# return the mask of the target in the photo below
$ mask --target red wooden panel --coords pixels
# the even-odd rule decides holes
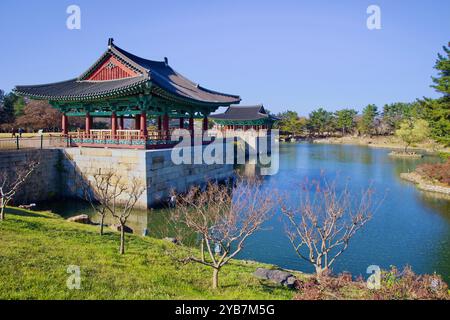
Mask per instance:
[[[112,56],[104,61],[95,71],[91,73],[90,77],[86,80],[102,81],[120,79],[125,78],[132,77],[137,75],[137,73],[126,66],[114,57]]]

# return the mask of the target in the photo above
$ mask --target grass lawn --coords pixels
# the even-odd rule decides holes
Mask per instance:
[[[196,264],[182,265],[168,254],[168,250],[173,251],[182,256],[182,249],[166,241],[132,235],[127,235],[126,254],[122,256],[118,254],[119,234],[112,231],[103,236],[98,235],[98,227],[71,223],[51,213],[29,211],[20,209],[8,208],[5,221],[0,221],[0,299],[291,299],[296,292],[258,280],[251,275],[257,267],[267,265],[236,260],[223,268],[219,276],[219,290],[210,289],[212,270],[204,266]],[[67,269],[69,265],[81,266],[81,290],[69,290],[65,284],[69,276]]]

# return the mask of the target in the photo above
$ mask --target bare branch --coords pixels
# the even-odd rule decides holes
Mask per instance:
[[[218,271],[243,249],[245,241],[258,230],[271,215],[274,202],[268,191],[263,189],[259,181],[246,181],[239,179],[236,184],[232,186],[209,183],[204,191],[197,187],[193,187],[184,195],[177,195],[177,205],[171,217],[174,224],[181,224],[193,234],[200,234],[206,245],[206,249],[211,262],[206,262],[202,259],[194,257],[196,253],[193,249],[188,261],[202,264],[214,268],[213,283],[213,289],[218,286]]]
[[[25,161],[19,164],[4,169],[0,171],[0,220],[5,220],[5,208],[16,195],[22,186],[28,179],[35,170],[40,164],[39,155],[41,154],[38,153],[34,154],[25,156]]]
[[[281,210],[286,219],[288,225],[286,232],[290,242],[298,256],[312,264],[315,268],[318,275],[329,270],[331,266],[336,260],[348,247],[350,240],[371,218],[375,210],[372,199],[373,192],[370,188],[362,193],[359,199],[352,198],[347,185],[338,193],[335,181],[329,183],[323,176],[321,181],[305,181],[300,188],[299,197],[299,204],[294,208],[288,208],[285,204],[290,202],[287,196],[280,197]]]

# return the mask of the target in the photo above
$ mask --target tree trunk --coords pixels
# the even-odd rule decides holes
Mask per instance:
[[[0,199],[0,221],[6,220],[5,219],[5,212],[6,202],[5,204],[4,199],[2,196]]]
[[[316,265],[315,267],[317,278],[321,278],[323,275],[327,273],[328,269],[327,267],[323,267],[319,266]]]
[[[101,215],[100,228],[100,235],[103,235],[104,233],[104,215]]]
[[[201,243],[201,261],[204,262],[205,262],[205,258],[204,247],[204,238],[202,238]]]
[[[212,285],[213,289],[217,289],[218,287],[218,279],[219,269],[214,268],[213,271]]]
[[[121,224],[120,237],[120,249],[119,251],[122,256],[125,252],[125,235],[124,226],[125,225]]]

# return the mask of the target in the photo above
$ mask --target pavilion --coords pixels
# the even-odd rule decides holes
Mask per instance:
[[[189,80],[171,68],[166,57],[163,61],[153,61],[138,57],[116,46],[111,37],[108,42],[108,48],[104,53],[90,68],[77,78],[61,82],[39,85],[22,85],[15,88],[15,94],[39,100],[48,100],[51,105],[62,113],[62,132],[74,146],[129,148],[146,149],[166,147],[177,143],[170,140],[170,131],[169,120],[174,118],[179,119],[179,127],[184,129],[187,118],[189,131],[194,132],[194,118],[201,118],[203,131],[208,128],[208,116],[220,107],[226,107],[240,102],[240,96],[221,93],[207,89]],[[73,134],[69,133],[69,117],[85,117],[85,130]],[[110,118],[110,130],[93,130],[93,120],[97,117]],[[147,125],[147,118],[157,119],[157,130],[148,131]],[[124,119],[133,119],[134,128],[125,129]]]
[[[224,113],[211,115],[210,117],[215,123],[217,129],[222,130],[250,130],[248,129],[259,130],[263,129],[270,130],[275,122],[280,119],[267,113],[263,105],[259,105],[251,106],[238,106],[234,105],[229,107]]]

